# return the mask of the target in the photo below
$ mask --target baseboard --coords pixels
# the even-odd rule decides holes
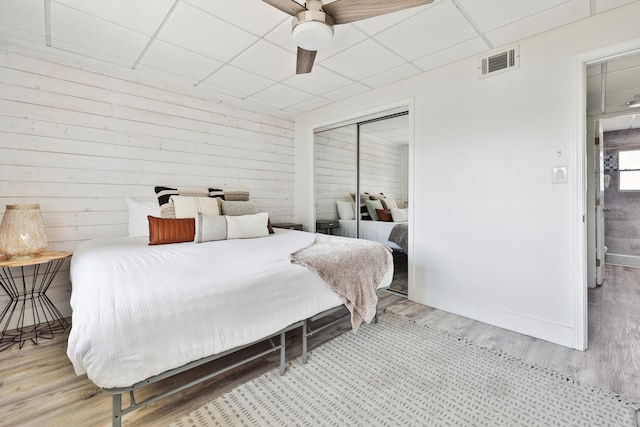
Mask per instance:
[[[607,253],[605,257],[605,263],[612,264],[624,266],[640,268],[640,257],[636,256],[632,256],[619,254]]]
[[[573,348],[573,338],[574,332],[572,327],[530,317],[523,314],[508,311],[493,307],[486,306],[446,295],[436,294],[423,290],[414,289],[409,298],[422,304],[458,315],[537,338],[567,347]]]

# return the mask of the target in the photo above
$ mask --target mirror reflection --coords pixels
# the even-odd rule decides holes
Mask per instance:
[[[409,137],[408,114],[395,115],[320,131],[315,134],[315,169],[316,231],[350,237],[378,241],[393,249],[395,273],[390,290],[406,295],[408,291],[407,253],[408,219],[408,149]]]

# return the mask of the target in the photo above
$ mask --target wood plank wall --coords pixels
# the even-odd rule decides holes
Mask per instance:
[[[91,238],[128,235],[126,196],[144,200],[155,200],[153,188],[156,184],[189,189],[204,189],[209,186],[228,189],[247,189],[262,210],[270,212],[273,222],[292,221],[294,209],[294,128],[292,120],[282,115],[265,113],[228,104],[199,93],[193,88],[178,91],[174,86],[150,84],[131,70],[114,72],[73,66],[73,61],[39,55],[26,55],[12,48],[0,49],[0,214],[4,214],[5,204],[40,203],[50,244],[48,249],[73,251],[79,242]],[[48,294],[65,315],[69,315],[70,282],[67,262]],[[8,301],[4,295],[0,297],[0,309]]]

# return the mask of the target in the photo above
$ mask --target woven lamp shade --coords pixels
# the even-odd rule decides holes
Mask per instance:
[[[38,255],[46,249],[48,242],[39,204],[17,204],[15,205],[6,205],[6,209],[0,227],[0,252],[6,255],[11,259],[29,259]]]

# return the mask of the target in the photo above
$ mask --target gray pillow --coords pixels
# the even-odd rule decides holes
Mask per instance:
[[[234,216],[245,215],[250,215],[258,213],[258,207],[256,201],[226,201],[225,199],[222,203],[222,215]]]
[[[225,240],[227,237],[227,224],[225,216],[214,216],[198,213],[195,219],[195,231],[194,242],[199,243],[210,241]]]

